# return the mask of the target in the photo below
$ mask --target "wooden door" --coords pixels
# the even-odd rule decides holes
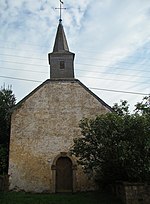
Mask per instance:
[[[73,182],[72,165],[72,161],[67,157],[61,157],[57,160],[56,165],[56,192],[72,192],[73,188]]]

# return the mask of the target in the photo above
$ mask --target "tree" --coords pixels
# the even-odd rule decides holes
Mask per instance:
[[[113,107],[112,108],[117,114],[121,116],[129,114],[129,105],[127,100],[122,100],[120,101],[121,103],[119,106],[118,103],[115,103]]]
[[[14,107],[15,103],[16,100],[14,95],[11,89],[8,87],[7,89],[3,88],[1,88],[0,93],[0,174],[4,174],[7,173],[8,165],[9,145],[10,135],[10,131],[11,113],[11,109]]]
[[[129,114],[127,101],[121,101],[121,105],[115,104],[114,108],[114,112],[103,115],[98,116],[94,119],[88,119],[86,118],[81,121],[80,126],[82,134],[82,137],[74,140],[74,145],[71,151],[78,159],[79,164],[81,164],[86,172],[95,176],[95,179],[101,183],[112,183],[117,180],[130,181],[142,182],[143,181],[150,181],[150,105],[149,101],[150,97],[145,97],[142,102],[137,104],[134,114]]]
[[[141,115],[150,115],[150,96],[145,96],[142,101],[142,102],[137,103],[135,106],[136,108],[135,107],[135,112]]]

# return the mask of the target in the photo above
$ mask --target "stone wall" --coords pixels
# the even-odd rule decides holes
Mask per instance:
[[[55,159],[62,151],[67,153],[73,144],[73,139],[81,136],[79,125],[80,120],[85,117],[89,118],[111,111],[106,107],[91,93],[77,81],[59,81],[48,81],[35,90],[20,103],[16,107],[12,115],[11,129],[10,146],[9,166],[10,184],[10,190],[21,190],[37,192],[55,192],[54,182],[55,174],[52,170],[53,163]],[[78,166],[75,175],[74,191],[94,190],[94,184],[86,176]]]
[[[129,183],[125,182],[121,183],[122,182],[118,183],[117,182],[116,189],[116,193],[119,198],[124,202],[122,203],[129,204],[149,204],[150,202],[150,185],[142,183]]]

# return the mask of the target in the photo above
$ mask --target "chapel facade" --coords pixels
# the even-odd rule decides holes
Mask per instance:
[[[48,192],[52,193],[59,192],[72,192],[96,190],[96,183],[84,173],[82,168],[77,163],[76,158],[69,153],[70,148],[73,146],[73,140],[76,138],[81,137],[81,131],[79,127],[79,121],[85,117],[92,118],[100,114],[104,114],[111,111],[111,109],[108,105],[92,92],[87,87],[74,77],[74,61],[75,53],[70,52],[62,23],[60,19],[57,31],[53,51],[48,56],[50,67],[50,78],[44,82],[17,104],[13,110],[11,122],[10,151],[9,162],[9,182],[10,184],[9,189],[19,191],[23,190],[27,192]]]

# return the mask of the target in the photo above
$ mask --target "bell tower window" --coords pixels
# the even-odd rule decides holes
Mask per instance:
[[[64,61],[60,61],[60,69],[65,69],[65,62]]]

